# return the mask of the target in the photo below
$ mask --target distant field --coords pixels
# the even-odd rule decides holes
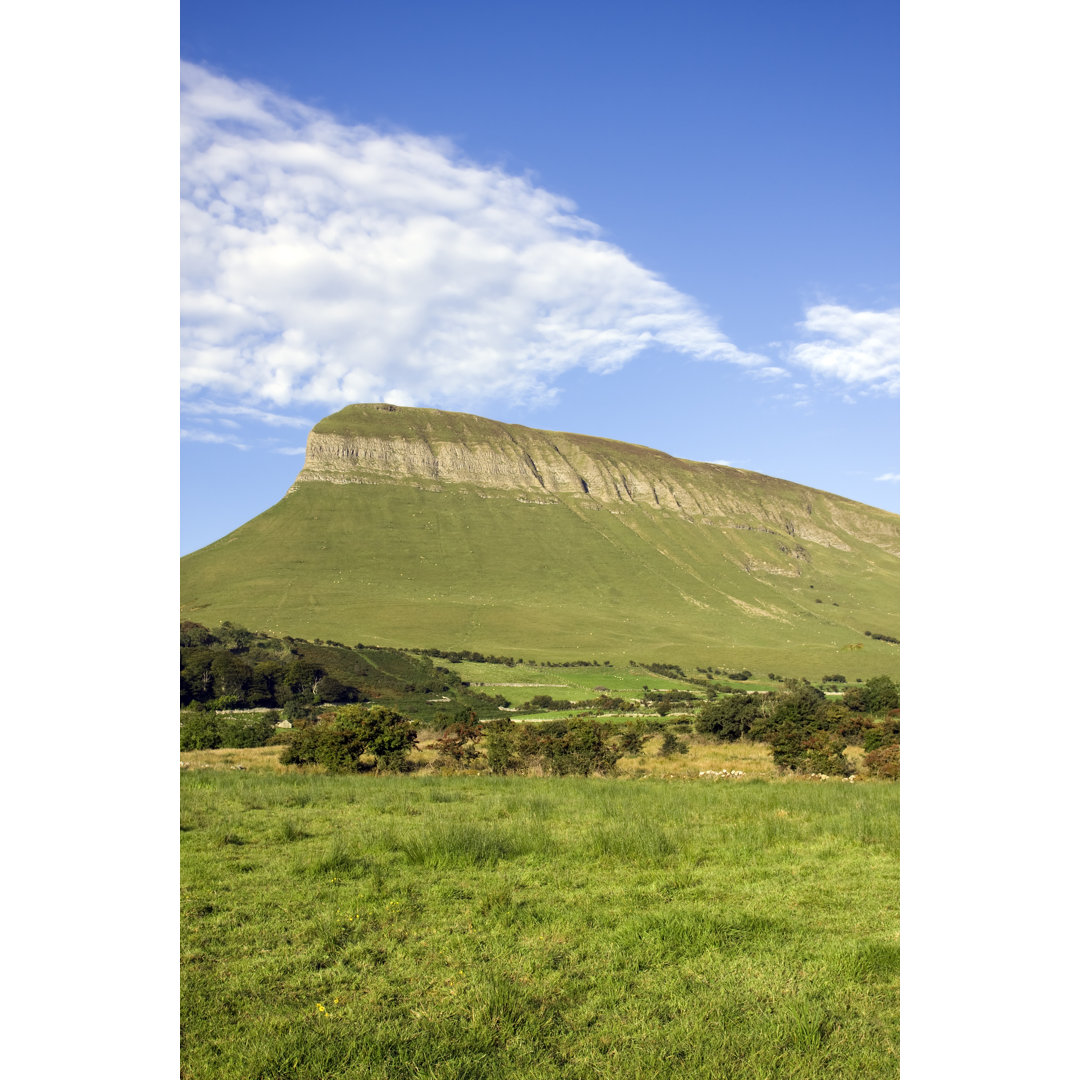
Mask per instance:
[[[462,679],[485,692],[502,694],[515,706],[539,694],[576,701],[597,697],[597,687],[604,687],[611,695],[625,697],[640,696],[643,685],[664,689],[687,689],[689,685],[679,679],[666,678],[625,664],[595,667],[546,667],[527,664],[511,666],[463,661],[457,664],[435,658],[435,663],[448,668]]]
[[[898,785],[885,783],[625,780],[412,776],[386,778],[204,769],[193,766],[181,775],[182,1078],[452,1078],[876,1078],[898,1076]]]
[[[527,663],[513,666],[465,661],[455,663],[436,657],[433,662],[448,669],[476,688],[488,693],[499,693],[515,705],[541,694],[577,701],[596,697],[599,688],[613,696],[629,698],[640,696],[643,685],[655,689],[691,689],[701,694],[704,690],[681,679],[658,675],[641,667],[622,663],[605,665],[602,659],[599,667],[549,667]],[[717,684],[733,685],[746,690],[778,689],[779,684],[767,680],[762,672],[762,677],[735,683],[718,676]],[[690,667],[685,674],[702,679],[702,673]]]

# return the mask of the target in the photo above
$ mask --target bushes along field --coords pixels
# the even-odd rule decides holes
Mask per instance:
[[[768,744],[778,769],[807,774],[847,776],[854,770],[846,748],[863,746],[868,774],[882,779],[899,779],[899,685],[885,674],[846,686],[839,699],[804,680],[789,679],[764,693],[688,679],[678,665],[632,663],[632,667],[684,683],[651,688],[646,684],[630,699],[594,685],[595,697],[561,698],[534,693],[511,708],[507,697],[478,690],[449,669],[433,666],[429,657],[392,650],[275,638],[226,623],[213,632],[197,623],[181,623],[181,702],[189,707],[180,715],[182,751],[287,743],[282,760],[295,765],[319,765],[334,771],[406,771],[416,763],[409,756],[421,724],[448,733],[439,758],[444,767],[486,768],[495,773],[541,771],[548,775],[613,773],[621,756],[639,752],[645,717],[674,715],[670,731],[652,719],[664,757],[686,751],[675,735],[690,731],[689,711],[698,735],[722,741],[747,739]],[[453,663],[514,668],[526,661],[425,650]],[[524,716],[553,711],[577,712],[564,720],[516,728],[501,714],[505,708]],[[286,735],[275,727],[279,712],[231,713],[220,710],[264,701],[275,701],[294,729]],[[847,677],[836,673],[823,678],[823,685],[839,685]],[[724,672],[730,678],[750,678],[752,672]],[[578,667],[601,668],[599,660]]]

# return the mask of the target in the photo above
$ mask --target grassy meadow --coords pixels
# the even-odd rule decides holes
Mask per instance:
[[[692,689],[691,685],[681,679],[656,674],[641,667],[622,663],[585,667],[550,667],[529,663],[510,666],[469,661],[451,662],[435,658],[434,663],[444,665],[472,686],[489,693],[499,693],[516,705],[542,693],[575,701],[596,698],[597,687],[602,687],[613,696],[639,697],[644,684],[655,689]],[[741,688],[777,688],[763,677],[759,680],[745,682]],[[687,674],[701,676],[692,668]]]
[[[766,748],[734,745],[709,749],[693,740],[690,755],[623,759],[619,779],[459,776],[329,775],[277,765],[277,747],[185,754],[181,778],[182,1073],[185,1080],[298,1078],[679,1077],[748,1078],[895,1077],[898,1073],[898,784],[773,779]],[[740,779],[698,779],[698,770],[743,768]]]
[[[849,552],[823,548],[802,577],[747,572],[741,563],[780,558],[775,535],[697,525],[642,509],[579,511],[569,496],[552,505],[524,505],[509,494],[485,497],[463,490],[428,491],[409,486],[306,482],[239,530],[181,560],[181,616],[210,626],[226,618],[254,630],[398,647],[464,648],[531,658],[670,661],[816,678],[836,670],[857,678],[899,671],[897,646],[865,637],[864,629],[899,636],[898,561],[875,546],[851,539]]]

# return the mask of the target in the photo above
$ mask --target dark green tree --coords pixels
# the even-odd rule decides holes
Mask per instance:
[[[408,717],[384,706],[363,707],[358,705],[340,707],[331,720],[301,722],[292,732],[281,757],[282,763],[318,763],[333,771],[362,771],[364,755],[373,755],[378,771],[401,772],[406,768],[408,753],[415,744],[417,736],[415,725]]]
[[[662,734],[662,740],[661,745],[658,751],[659,756],[665,757],[669,757],[677,753],[688,754],[689,750],[689,744],[685,740],[681,740],[675,735],[673,731],[664,731]]]
[[[541,736],[540,743],[542,761],[545,772],[554,775],[578,775],[587,776],[594,772],[603,775],[610,775],[614,772],[622,752],[614,742],[607,742],[611,732],[609,727],[591,718],[576,717],[567,721],[563,733],[552,733]]]
[[[857,713],[865,713],[869,711],[867,694],[863,685],[852,685],[845,688],[842,699],[845,706],[851,711]]]
[[[623,726],[619,734],[620,748],[625,755],[636,755],[642,752],[646,735],[643,725],[637,721],[630,721]]]
[[[899,685],[888,676],[882,675],[869,678],[864,685],[864,689],[866,697],[867,709],[872,714],[879,715],[900,706]]]
[[[239,658],[227,652],[217,652],[209,666],[213,681],[214,696],[220,698],[226,696],[235,697],[241,702],[245,700],[248,689],[252,682],[253,672],[250,666]]]
[[[180,647],[190,647],[210,645],[217,640],[210,630],[200,624],[190,621],[181,621],[180,626]]]
[[[695,726],[698,733],[712,736],[722,741],[733,741],[749,733],[752,725],[759,714],[759,703],[756,696],[743,691],[739,691],[706,705],[697,714]]]
[[[323,675],[315,685],[315,701],[322,703],[343,703],[350,700],[350,688],[346,686],[337,679],[330,675]]]
[[[182,690],[190,694],[192,700],[205,701],[215,696],[214,691],[214,678],[211,666],[218,653],[207,647],[181,648],[181,668]]]
[[[334,721],[340,728],[356,732],[368,752],[376,757],[376,766],[379,771],[399,772],[404,770],[408,753],[417,742],[416,725],[406,716],[392,709],[378,705],[368,707],[349,705],[338,710]]]
[[[864,736],[863,745],[868,752],[872,752],[884,747],[900,744],[900,721],[898,716],[895,717],[887,717],[879,723],[873,724]]]
[[[298,657],[289,664],[284,673],[282,680],[289,693],[293,696],[302,697],[309,701],[314,701],[318,681],[324,674],[323,668],[302,658]]]
[[[489,768],[494,775],[505,775],[518,769],[520,761],[515,752],[515,725],[507,717],[500,717],[482,725],[482,735]]]
[[[191,710],[183,714],[180,731],[180,747],[181,751],[216,749],[222,745],[217,716],[213,712]]]
[[[751,737],[757,740],[771,742],[773,734],[789,727],[798,732],[805,732],[821,726],[819,717],[826,700],[824,693],[804,680],[788,680],[783,691],[769,693],[761,703],[758,717],[754,719],[750,732]]]
[[[215,637],[231,651],[243,651],[249,647],[255,636],[251,631],[227,621],[222,621]]]

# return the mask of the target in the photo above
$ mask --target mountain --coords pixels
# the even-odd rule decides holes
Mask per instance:
[[[681,459],[645,447],[577,434],[543,431],[460,413],[378,404],[349,406],[319,422],[309,435],[304,466],[284,499],[240,528],[181,560],[181,616],[210,626],[223,619],[272,633],[409,647],[463,648],[533,659],[617,658],[697,664],[819,678],[835,672],[853,677],[899,672],[898,645],[883,638],[899,638],[899,516],[837,496],[745,470]]]

